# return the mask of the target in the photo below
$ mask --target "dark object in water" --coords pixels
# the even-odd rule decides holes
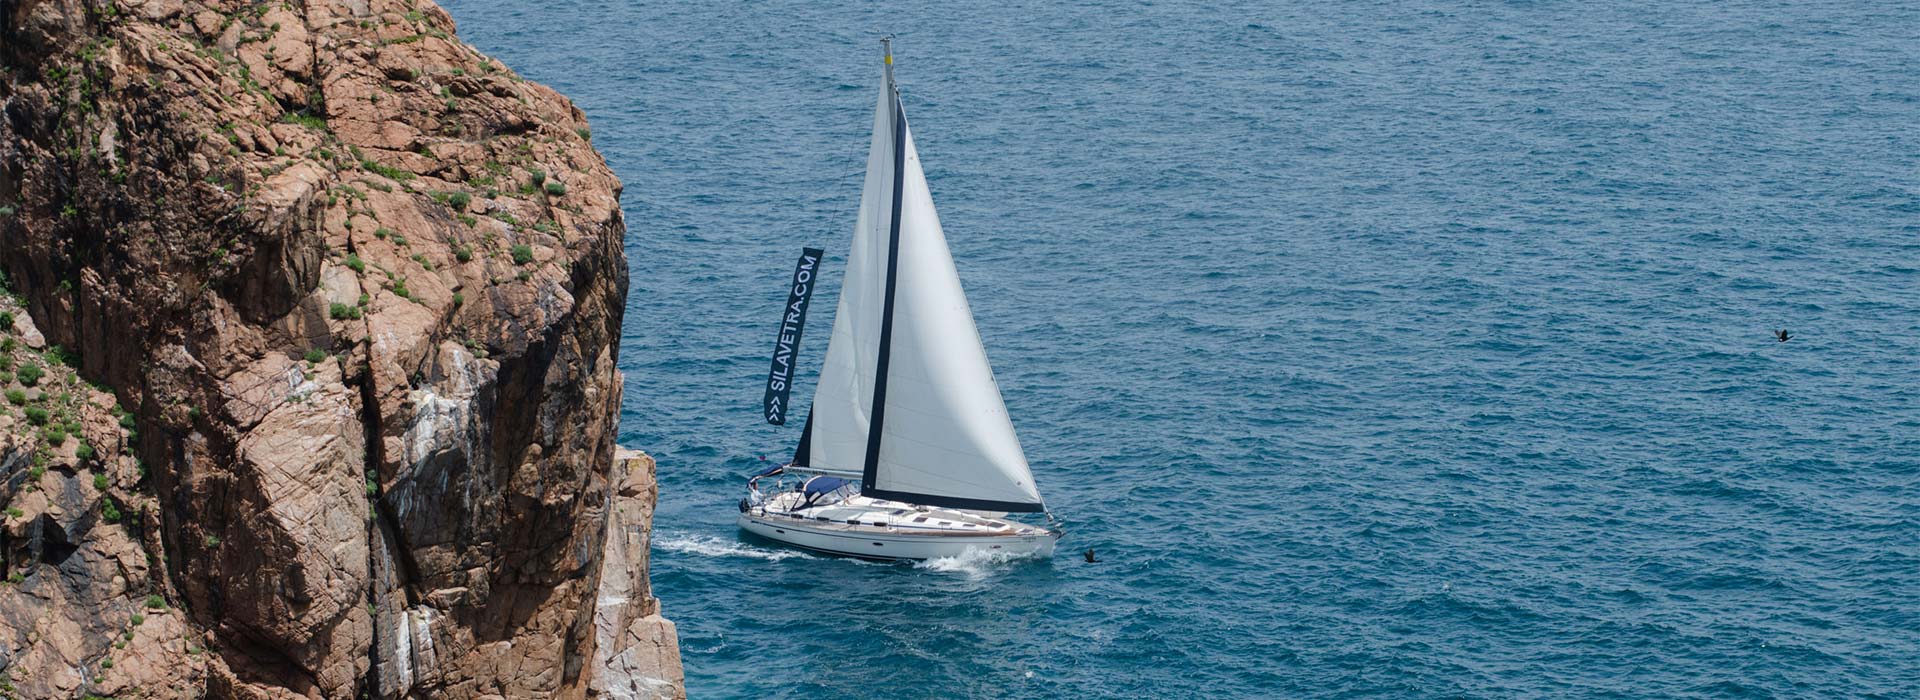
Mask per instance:
[[[1087,563],[1097,563],[1100,561],[1095,555],[1095,549],[1089,548],[1083,554],[1084,558]]]
[[[1793,337],[1787,330],[1780,330],[1776,331],[1776,336],[1780,342],[1786,342]]]

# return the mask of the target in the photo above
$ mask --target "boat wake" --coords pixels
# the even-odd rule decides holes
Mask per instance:
[[[739,557],[775,561],[797,558],[813,559],[818,557],[796,550],[760,548],[709,535],[672,534],[655,539],[654,546],[658,550],[712,557]]]
[[[1032,554],[1018,554],[969,548],[957,556],[934,558],[914,563],[915,568],[940,572],[960,573],[971,579],[978,580],[1008,568],[1012,563],[1037,558]]]

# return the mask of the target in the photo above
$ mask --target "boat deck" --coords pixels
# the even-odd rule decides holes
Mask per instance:
[[[982,537],[1038,535],[1047,533],[1044,529],[1010,521],[984,517],[970,513],[858,496],[830,504],[794,509],[804,501],[801,493],[788,491],[769,496],[763,504],[761,515],[794,520],[811,527],[846,531],[937,536]]]

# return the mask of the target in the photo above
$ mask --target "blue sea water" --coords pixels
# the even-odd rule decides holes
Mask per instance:
[[[621,441],[658,456],[662,487],[651,576],[679,633],[693,697],[886,698],[1920,697],[1920,59],[1920,6],[1901,2],[1118,2],[674,3],[448,0],[466,40],[576,100],[625,189],[632,282],[620,354],[627,380]],[[857,201],[884,32],[896,32],[903,97],[983,336],[1044,494],[1072,531],[1054,560],[883,565],[822,558],[739,539],[733,521],[745,474],[790,452],[798,428],[762,425],[757,407],[787,275],[802,244],[824,245],[832,256],[802,360],[818,367]],[[1094,546],[1103,564],[1066,553]]]

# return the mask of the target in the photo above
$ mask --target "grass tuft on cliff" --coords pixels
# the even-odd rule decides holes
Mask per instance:
[[[329,130],[329,125],[325,118],[303,112],[289,112],[283,118],[284,122],[300,125],[314,130],[324,132]]]
[[[401,170],[397,168],[386,166],[370,160],[361,160],[361,167],[368,171],[399,182],[406,182],[416,177],[413,173]]]

